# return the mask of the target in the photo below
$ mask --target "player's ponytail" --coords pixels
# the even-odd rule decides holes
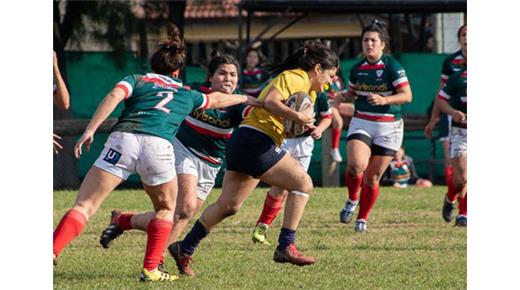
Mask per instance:
[[[302,47],[289,56],[281,63],[277,65],[271,65],[267,67],[272,76],[275,76],[286,70],[300,68],[306,71],[311,70],[316,64],[320,64],[323,69],[339,68],[339,60],[336,54],[329,48],[320,41],[306,41]]]
[[[175,71],[183,68],[185,63],[186,49],[185,50],[184,40],[178,27],[169,22],[167,30],[168,40],[160,43],[158,48],[156,52],[152,55],[151,61],[151,66],[153,71],[160,74],[169,75]]]

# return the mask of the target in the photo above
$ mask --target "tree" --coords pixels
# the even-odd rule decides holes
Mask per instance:
[[[121,66],[133,35],[139,35],[139,42],[140,56],[143,60],[148,58],[147,36],[149,32],[156,34],[163,28],[168,21],[173,21],[182,31],[184,27],[184,14],[186,1],[153,1],[149,0],[131,1],[113,1],[108,0],[98,1],[77,1],[55,0],[53,4],[53,45],[59,59],[63,59],[64,49],[69,42],[73,42],[81,47],[81,42],[87,33],[91,34],[96,41],[107,43],[111,48],[115,63]],[[61,63],[60,68],[65,76],[67,71],[65,65]]]

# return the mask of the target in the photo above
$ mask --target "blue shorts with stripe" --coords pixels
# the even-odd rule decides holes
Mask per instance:
[[[230,141],[227,146],[226,151],[227,170],[230,170],[239,172],[258,178],[277,163],[285,156],[286,152],[276,145],[272,139],[267,135],[257,130],[246,127],[239,127],[234,133]]]

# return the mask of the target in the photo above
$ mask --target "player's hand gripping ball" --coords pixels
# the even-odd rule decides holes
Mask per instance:
[[[311,116],[314,112],[314,107],[311,99],[306,93],[302,92],[297,92],[288,98],[285,103],[288,107],[296,111]],[[308,129],[307,124],[302,124],[292,120],[284,119],[284,125],[287,138],[291,138],[296,137],[305,133]]]

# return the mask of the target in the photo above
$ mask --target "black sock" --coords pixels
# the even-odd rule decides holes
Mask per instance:
[[[207,236],[209,232],[199,220],[198,219],[190,231],[186,236],[184,240],[181,242],[180,247],[183,252],[191,256],[194,252],[201,240]]]
[[[293,244],[295,243],[296,237],[296,231],[294,230],[289,229],[285,228],[282,228],[279,237],[279,248],[282,249],[286,248],[288,245]]]

